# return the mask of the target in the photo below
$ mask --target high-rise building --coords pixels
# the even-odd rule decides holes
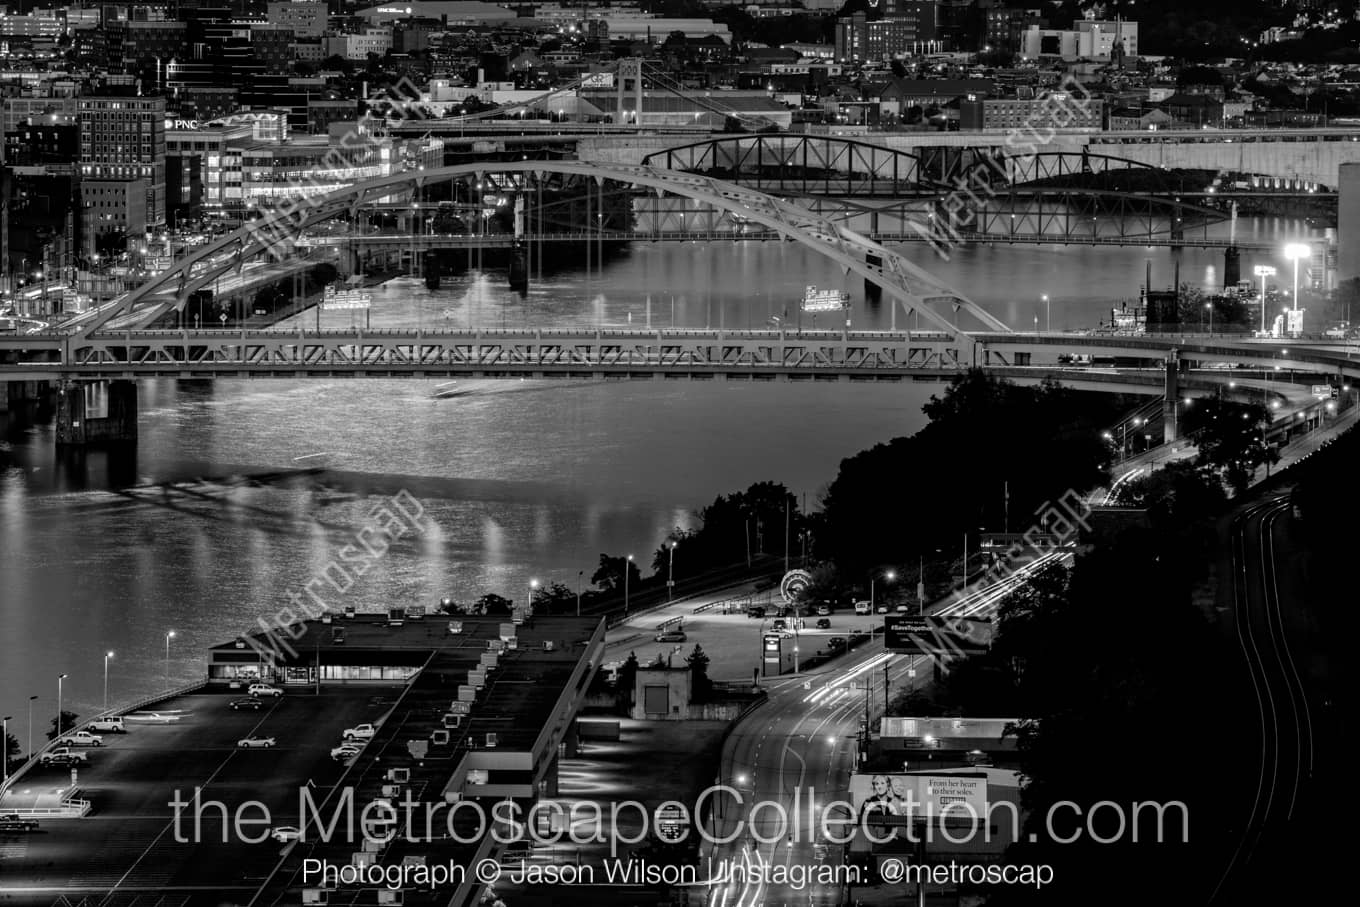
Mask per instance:
[[[93,96],[80,98],[78,102],[78,118],[80,129],[80,173],[83,181],[145,181],[145,222],[153,227],[165,223],[165,127],[166,103],[164,98],[126,96]]]

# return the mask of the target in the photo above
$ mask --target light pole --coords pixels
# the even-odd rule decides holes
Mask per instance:
[[[169,671],[170,645],[171,639],[176,635],[174,630],[168,630],[165,635],[165,658],[164,663],[165,681],[166,689],[170,690]]]
[[[111,650],[104,654],[104,701],[103,708],[104,712],[108,712],[108,668],[109,662],[114,656],[114,652]]]
[[[1299,260],[1306,257],[1311,257],[1311,247],[1302,243],[1292,243],[1285,246],[1284,255],[1294,263],[1293,274],[1293,312],[1297,313],[1299,308],[1298,303],[1299,285],[1298,281],[1299,273]],[[1297,317],[1296,313],[1289,319],[1292,323]]]
[[[631,569],[631,565],[633,560],[633,555],[629,554],[625,559],[624,568],[624,589],[625,593],[624,612],[625,617],[628,613],[629,607],[629,585]],[[673,557],[674,546],[672,546],[671,556]]]
[[[1261,314],[1261,323],[1260,330],[1263,335],[1265,331],[1266,291],[1266,277],[1276,275],[1276,267],[1268,265],[1256,265],[1254,268],[1254,274],[1261,278],[1261,298],[1260,302]]]
[[[1213,334],[1213,306],[1211,302],[1206,302],[1205,307],[1209,314],[1209,333]]]
[[[580,618],[581,590],[581,585],[583,578],[583,571],[578,571],[578,582],[576,592],[576,616]]]
[[[68,673],[63,673],[58,676],[58,692],[57,707],[56,734],[53,741],[59,740],[62,735],[62,728],[63,724],[62,717],[62,704],[63,684],[64,680],[68,677]]]
[[[670,544],[668,567],[668,578],[667,582],[668,592],[668,601],[673,600],[673,589],[674,585],[673,572],[674,552],[678,544],[678,540],[673,540]]]
[[[919,555],[918,578],[917,588],[918,606],[918,613],[923,615],[924,611],[925,590],[924,571],[924,554]]]
[[[2,726],[2,730],[0,730],[0,766],[3,766],[3,773],[0,777],[0,783],[8,780],[8,764],[9,758],[7,741],[8,737],[7,729],[9,720],[11,720],[12,716],[3,716],[0,720],[0,726]]]
[[[1046,311],[1046,331],[1051,333],[1051,305],[1049,296],[1047,294],[1043,294],[1041,298],[1045,305]]]
[[[870,601],[870,611],[871,615],[876,613],[875,600],[875,585],[878,577],[877,570],[871,574]],[[895,571],[890,569],[881,574],[886,582],[892,582],[896,576]],[[874,625],[871,623],[871,640],[873,636]]]
[[[32,720],[32,714],[33,702],[40,698],[36,695],[30,695],[28,705],[28,739],[26,752],[31,755],[33,751],[32,746],[32,731],[33,727]]]
[[[533,596],[535,592],[539,587],[539,581],[535,578],[531,578],[528,585],[529,590],[528,609],[528,613],[532,613],[533,605]]]

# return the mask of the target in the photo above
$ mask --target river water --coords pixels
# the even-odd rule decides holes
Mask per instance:
[[[425,509],[429,530],[403,540],[332,604],[371,608],[393,604],[434,604],[442,594],[470,600],[489,590],[522,600],[530,577],[573,585],[593,572],[600,552],[635,553],[647,569],[660,538],[715,496],[767,478],[783,482],[813,503],[846,455],[922,426],[921,406],[939,386],[781,383],[316,380],[144,382],[140,389],[140,440],[134,457],[97,452],[58,460],[51,425],[9,421],[0,446],[0,707],[24,744],[30,695],[36,736],[54,714],[58,674],[66,672],[65,705],[86,715],[103,705],[105,650],[111,704],[202,676],[205,651],[275,612],[333,559],[381,497],[408,490]],[[610,259],[603,272],[559,271],[534,280],[526,298],[507,290],[504,272],[468,272],[433,292],[411,280],[376,289],[371,325],[761,327],[787,310],[791,323],[806,284],[851,291],[854,327],[887,327],[888,308],[866,306],[859,283],[792,243],[739,245],[645,244]],[[908,255],[1018,329],[1094,327],[1120,300],[1136,298],[1150,258],[1156,287],[1171,284],[1173,255],[1167,249],[1003,246],[959,250],[944,262],[917,246]],[[1222,281],[1222,252],[1187,249],[1178,254],[1183,282],[1213,287]],[[1284,241],[1298,225],[1249,220],[1238,236]],[[355,315],[326,311],[322,326],[342,326]],[[1241,270],[1271,259],[1246,253]],[[305,476],[280,475],[303,467],[320,468]],[[766,549],[783,550],[774,530]]]

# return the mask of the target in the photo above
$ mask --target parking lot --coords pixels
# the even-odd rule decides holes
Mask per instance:
[[[263,805],[247,817],[268,818],[268,823],[245,827],[247,834],[260,834],[271,825],[298,824],[299,789],[314,790],[317,803],[345,768],[328,755],[346,727],[380,719],[400,691],[388,685],[328,687],[319,694],[312,688],[290,688],[278,701],[266,700],[264,709],[232,711],[227,704],[241,692],[190,694],[155,706],[159,714],[177,716],[168,723],[127,721],[127,734],[102,734],[104,746],[89,748],[89,764],[79,767],[74,788],[69,767],[38,765],[22,777],[0,804],[0,811],[58,795],[88,799],[93,805],[87,818],[41,819],[39,831],[0,838],[0,875],[4,875],[6,903],[31,896],[32,902],[50,904],[57,892],[76,890],[153,890],[170,887],[204,887],[225,892],[253,887],[278,862],[281,846],[272,841],[252,845],[239,840],[229,820],[239,806],[251,800]],[[177,840],[171,802],[178,791],[182,801],[190,802],[199,788],[200,803],[221,802],[228,813],[227,841],[223,843],[223,809],[203,809],[201,827],[195,831],[191,808],[184,811],[179,836],[189,840],[201,834],[198,846]],[[278,746],[265,749],[238,749],[236,742],[246,736],[274,736]]]

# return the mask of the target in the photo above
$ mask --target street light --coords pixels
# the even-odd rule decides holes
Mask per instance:
[[[871,574],[870,601],[870,611],[871,615],[876,613],[875,602],[875,585],[878,575],[876,571]],[[895,571],[890,569],[881,574],[886,582],[892,582],[896,577]],[[873,635],[873,626],[871,623],[871,639]]]
[[[624,564],[624,580],[625,592],[624,615],[627,616],[629,608],[629,583],[633,554],[628,554]]]
[[[1045,305],[1046,311],[1046,331],[1051,332],[1051,306],[1049,297],[1047,294],[1043,294],[1041,298]]]
[[[164,665],[166,689],[170,690],[169,671],[170,641],[176,634],[174,630],[168,630],[165,635],[165,661]]]
[[[1209,313],[1209,334],[1213,333],[1213,304],[1206,301],[1205,306]]]
[[[1266,283],[1266,277],[1276,275],[1276,267],[1268,265],[1256,265],[1254,268],[1254,274],[1261,278],[1261,333],[1265,334]]]
[[[63,673],[58,676],[58,689],[57,710],[56,735],[53,740],[59,740],[62,735],[62,704],[63,682],[68,676],[68,673]]]
[[[104,654],[104,700],[103,709],[106,713],[108,709],[108,666],[109,662],[114,656],[114,652],[111,650]]]
[[[32,744],[32,712],[33,702],[40,698],[36,695],[30,695],[28,705],[28,742],[26,751],[31,755],[33,751]]]
[[[535,578],[531,578],[528,585],[530,594],[528,602],[529,612],[532,613],[534,592],[539,588],[539,581]]]
[[[7,725],[12,716],[3,716],[0,720],[0,751],[0,766],[3,766],[3,772],[0,776],[0,784],[8,780],[8,763],[9,759],[7,742],[8,738]]]
[[[1311,257],[1312,251],[1309,245],[1301,243],[1289,243],[1284,250],[1285,257],[1294,262],[1293,281],[1293,311],[1298,312],[1298,295],[1299,291],[1298,280],[1298,274],[1299,260],[1306,257]]]
[[[672,540],[670,544],[668,567],[668,578],[667,582],[668,592],[668,601],[673,600],[673,589],[674,585],[673,572],[674,552],[678,544],[678,540]]]

